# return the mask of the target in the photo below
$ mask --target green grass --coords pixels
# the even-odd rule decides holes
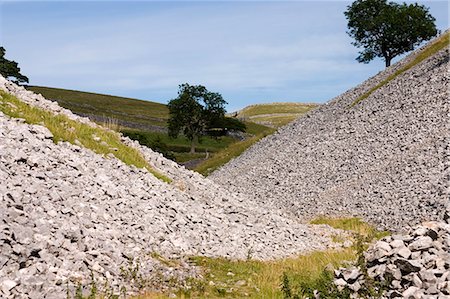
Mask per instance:
[[[264,114],[291,113],[304,113],[308,111],[313,108],[317,107],[317,104],[292,103],[270,103],[266,104],[259,104],[248,106],[237,113],[240,115],[249,117]]]
[[[133,165],[139,168],[145,168],[158,178],[166,182],[170,182],[171,180],[151,167],[138,150],[130,147],[121,142],[119,134],[116,132],[102,128],[95,128],[79,122],[71,120],[66,116],[61,114],[57,114],[26,104],[15,97],[3,91],[0,91],[0,111],[11,117],[24,119],[27,123],[34,124],[39,124],[48,128],[53,135],[54,142],[67,141],[73,144],[80,144],[84,147],[90,149],[96,153],[103,155],[111,154],[128,165]]]
[[[285,125],[293,121],[299,117],[298,113],[293,115],[291,114],[287,114],[285,115],[274,115],[258,117],[253,117],[250,119],[254,122],[261,123],[268,123],[277,128]]]
[[[428,58],[435,54],[444,48],[449,46],[450,40],[450,32],[449,32],[442,35],[416,55],[413,60],[381,82],[362,95],[353,102],[349,107],[353,107],[371,95],[375,91],[385,85],[398,76]]]
[[[28,86],[27,89],[41,94],[48,99],[56,100],[60,106],[68,109],[77,114],[81,113],[111,118],[118,120],[135,123],[143,125],[154,125],[162,127],[167,127],[167,121],[169,117],[169,112],[166,105],[159,103],[134,99],[94,93],[55,88],[34,86]]]
[[[258,141],[266,136],[274,133],[275,129],[252,123],[248,122],[246,123],[248,132],[252,132],[255,135],[242,141],[230,144],[229,146],[218,152],[213,154],[209,159],[204,161],[197,166],[194,170],[206,176],[210,174],[215,170],[241,154],[247,149]]]
[[[352,232],[358,234],[356,235],[361,235],[370,239],[379,239],[385,236],[389,235],[389,232],[384,231],[380,231],[370,225],[359,218],[336,218],[320,217],[315,219],[310,222],[312,224],[325,224],[330,226],[334,228]]]
[[[330,270],[346,265],[349,261],[355,261],[357,257],[357,245],[339,250],[318,251],[307,254],[289,258],[269,261],[245,260],[232,260],[223,258],[191,257],[191,263],[200,267],[204,278],[192,283],[192,288],[188,290],[184,289],[177,292],[178,298],[254,298],[281,299],[285,298],[280,287],[284,274],[288,279],[294,294],[304,294],[318,288],[323,289],[329,287],[332,279]],[[318,224],[327,224],[351,232],[360,234],[364,237],[371,239],[377,237],[374,228],[357,218],[342,218],[336,219],[320,218],[311,222]],[[167,298],[167,294],[157,293],[146,293],[134,298],[145,299]]]
[[[283,126],[299,117],[301,115],[317,107],[317,104],[291,103],[270,103],[268,104],[258,104],[249,106],[237,112],[237,117],[245,119],[249,121],[258,123],[265,124],[272,126],[276,128]]]

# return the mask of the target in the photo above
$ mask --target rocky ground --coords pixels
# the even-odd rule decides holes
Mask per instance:
[[[89,284],[91,271],[100,286],[106,283],[116,293],[124,286],[131,292],[144,283],[150,287],[165,279],[182,279],[188,276],[197,277],[196,269],[181,261],[175,269],[160,262],[159,256],[175,258],[192,255],[219,256],[244,259],[248,257],[259,259],[268,259],[335,246],[330,237],[338,232],[326,226],[303,225],[286,217],[279,212],[255,205],[244,197],[239,197],[207,179],[124,137],[122,141],[139,149],[151,164],[173,180],[172,184],[164,183],[145,170],[131,167],[112,157],[103,157],[87,149],[66,142],[54,143],[50,132],[43,126],[25,124],[21,119],[12,119],[0,112],[0,258],[0,298],[64,298],[68,287],[72,292],[77,283]],[[72,119],[96,126],[85,118],[81,118],[43,98],[0,78],[0,87],[32,105],[68,116]],[[130,278],[137,268],[142,281]]]
[[[448,47],[412,68],[377,90],[353,108],[352,103],[359,97],[405,65],[414,58],[417,52],[363,83],[281,129],[276,133],[264,139],[210,176],[215,182],[253,199],[291,212],[305,221],[320,214],[331,215],[358,215],[381,228],[396,230],[428,220],[441,220],[445,209],[449,209],[449,178],[450,134],[448,89],[449,85],[449,52]]]
[[[365,253],[364,261],[364,267],[353,267],[336,270],[334,283],[340,290],[349,289],[354,297],[360,297],[364,291],[371,289],[375,291],[387,290],[383,293],[382,298],[432,299],[441,299],[450,298],[450,220],[446,222],[428,222],[414,228],[407,234],[389,236],[377,242]]]

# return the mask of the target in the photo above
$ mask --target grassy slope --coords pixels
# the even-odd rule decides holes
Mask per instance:
[[[242,141],[236,142],[231,144],[225,148],[218,152],[213,154],[210,159],[204,161],[197,166],[194,170],[206,176],[242,153],[248,148],[255,143],[266,136],[274,133],[275,129],[254,123],[246,122],[247,128],[247,133],[252,134],[253,136]]]
[[[34,124],[41,124],[48,128],[54,137],[54,142],[63,141],[67,141],[73,144],[79,144],[99,154],[106,155],[111,154],[125,163],[129,165],[133,165],[139,168],[145,168],[160,179],[166,182],[171,182],[168,178],[154,170],[143,157],[139,151],[126,145],[121,142],[119,134],[116,132],[102,128],[96,128],[71,120],[64,115],[52,113],[36,107],[33,107],[19,100],[15,97],[3,91],[0,91],[0,111],[14,118],[23,118],[27,123]]]
[[[426,47],[414,57],[414,59],[397,71],[381,82],[364,94],[355,100],[351,105],[351,107],[356,105],[368,97],[375,91],[385,85],[389,82],[394,79],[401,74],[433,55],[444,48],[449,46],[450,40],[450,32],[447,32],[438,38],[432,43]]]
[[[169,113],[166,105],[158,103],[128,98],[78,91],[36,86],[29,86],[27,89],[41,94],[48,99],[55,100],[63,107],[68,109],[75,113],[89,114],[108,117],[129,122],[166,127]]]
[[[266,124],[269,124],[277,128],[286,124],[294,120],[299,116],[317,107],[317,104],[291,103],[270,103],[268,104],[262,104],[252,105],[245,108],[237,112],[237,117],[249,120],[249,121]]]

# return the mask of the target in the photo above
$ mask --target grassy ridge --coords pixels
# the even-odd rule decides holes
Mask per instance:
[[[371,95],[375,91],[385,85],[398,76],[428,58],[435,54],[446,47],[448,47],[450,42],[450,32],[447,32],[440,37],[435,41],[426,47],[410,62],[403,67],[392,74],[375,86],[355,100],[349,107],[353,107]]]
[[[312,108],[317,107],[317,104],[292,103],[291,103],[270,103],[266,104],[258,104],[249,106],[245,108],[238,112],[238,115],[246,116],[249,117],[264,114],[289,113],[304,113],[308,111]]]
[[[63,89],[34,86],[29,86],[26,88],[34,92],[42,94],[45,98],[57,101],[59,105],[72,111],[77,114],[86,114],[109,117],[127,122],[132,122],[147,125],[154,125],[162,127],[166,127],[169,114],[167,106],[163,104],[159,103],[128,98],[100,94]]]
[[[170,179],[152,168],[143,157],[139,151],[126,145],[121,142],[119,133],[101,128],[95,128],[85,124],[71,120],[67,116],[60,114],[54,114],[48,111],[26,104],[15,97],[3,91],[0,91],[0,111],[14,118],[23,118],[27,123],[34,124],[39,124],[48,128],[53,135],[54,142],[63,141],[67,141],[73,144],[79,144],[99,154],[106,155],[111,154],[128,165],[133,165],[139,168],[145,168],[158,178],[166,182],[170,182]]]
[[[268,104],[258,104],[249,106],[241,110],[236,113],[238,118],[245,119],[254,122],[263,124],[267,124],[277,128],[286,124],[296,119],[301,115],[318,106],[317,104],[291,103],[270,103]]]

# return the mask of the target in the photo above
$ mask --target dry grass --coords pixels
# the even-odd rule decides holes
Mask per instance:
[[[192,288],[176,291],[177,298],[255,298],[280,299],[284,298],[280,287],[283,274],[286,274],[289,279],[293,292],[298,293],[299,289],[314,288],[320,286],[327,287],[330,281],[323,279],[324,269],[336,268],[356,259],[356,247],[352,247],[339,250],[316,251],[308,254],[290,258],[270,261],[245,260],[243,261],[231,260],[223,258],[192,257],[191,262],[203,268],[204,280],[196,281]],[[377,238],[387,234],[378,231],[373,227],[357,218],[320,218],[311,222],[315,224],[325,224],[361,235],[368,238]],[[157,299],[168,298],[168,294],[154,293],[147,293],[134,298],[139,299]]]
[[[198,257],[192,258],[192,262],[204,269],[204,281],[198,283],[189,290],[180,290],[176,292],[177,298],[269,298],[283,298],[283,294],[280,287],[283,273],[286,273],[290,278],[293,285],[301,283],[315,282],[326,267],[330,265],[337,267],[350,260],[355,259],[355,253],[353,249],[347,248],[348,249],[337,251],[332,250],[316,252],[306,255],[274,261],[258,261],[254,260],[242,261],[237,261],[221,258],[214,258]],[[157,299],[168,298],[168,294],[155,293],[153,292],[134,297],[134,299]]]
[[[11,117],[24,119],[27,123],[34,124],[39,124],[48,128],[53,135],[54,142],[65,141],[75,144],[79,144],[99,154],[107,156],[110,153],[128,165],[133,165],[139,168],[145,168],[159,179],[166,182],[170,182],[171,180],[151,167],[138,150],[130,147],[121,142],[120,135],[116,132],[99,127],[95,128],[91,126],[70,119],[66,116],[61,114],[53,114],[52,112],[28,105],[15,97],[3,91],[0,91],[1,100],[0,101],[0,111]]]
[[[379,239],[390,234],[385,231],[380,231],[371,225],[363,221],[359,218],[336,218],[320,217],[315,219],[310,222],[312,224],[325,224],[337,229],[340,229],[351,232],[369,239]]]

